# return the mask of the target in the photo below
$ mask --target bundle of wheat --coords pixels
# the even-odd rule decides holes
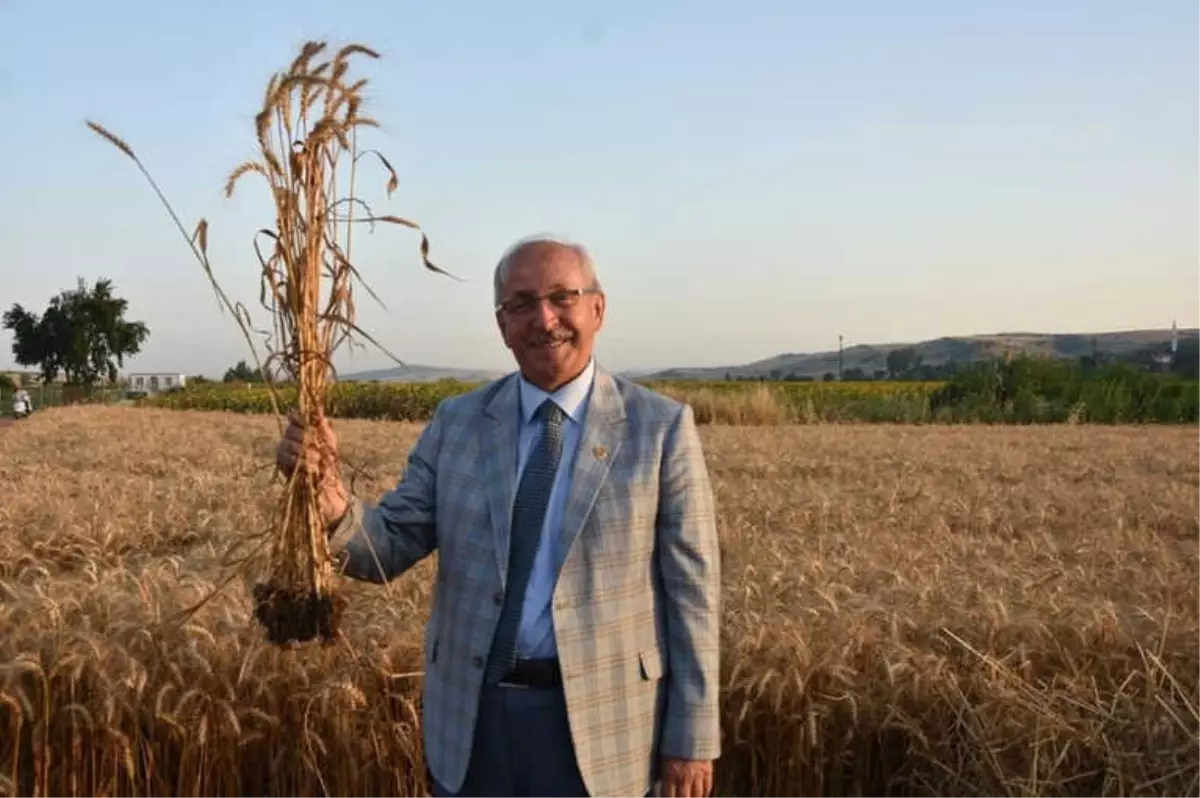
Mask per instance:
[[[360,114],[367,79],[348,80],[351,56],[380,57],[375,51],[355,43],[344,47],[329,61],[313,62],[327,48],[324,42],[307,42],[286,73],[274,75],[268,82],[263,107],[254,120],[261,159],[244,163],[231,173],[224,189],[229,197],[240,178],[253,172],[267,181],[276,207],[276,228],[258,230],[254,245],[262,270],[261,302],[272,316],[274,336],[265,365],[256,352],[244,306],[230,303],[213,276],[207,253],[208,224],[203,218],[190,235],[128,143],[93,121],[86,124],[133,160],[154,188],[202,265],[221,301],[233,313],[270,388],[274,412],[280,416],[280,402],[272,376],[283,375],[298,386],[296,411],[310,430],[323,415],[329,386],[337,378],[332,363],[333,352],[357,334],[380,346],[356,326],[353,282],[363,284],[350,258],[353,224],[384,222],[421,230],[414,222],[392,215],[377,215],[353,191],[360,158],[372,154],[386,171],[389,197],[399,185],[389,161],[376,150],[358,150],[357,131],[362,126],[378,126],[375,120]],[[273,642],[334,639],[344,602],[333,586],[333,568],[319,508],[316,476],[298,469],[288,480],[269,539],[268,582],[254,586],[255,613]],[[421,232],[421,256],[426,269],[449,274],[428,260],[428,238]],[[343,196],[339,190],[343,159],[348,159],[348,188]],[[271,241],[269,257],[259,248],[259,236]]]

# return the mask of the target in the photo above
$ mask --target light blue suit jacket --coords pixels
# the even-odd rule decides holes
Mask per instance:
[[[551,558],[556,576],[551,611],[572,739],[583,779],[591,795],[645,795],[653,787],[661,756],[716,760],[720,751],[718,699],[719,679],[720,564],[712,490],[691,408],[596,367]],[[518,376],[514,375],[441,403],[413,449],[403,479],[374,506],[356,500],[331,539],[331,551],[341,554],[346,575],[375,582],[391,580],[437,549],[437,574],[426,635],[423,716],[425,751],[433,776],[450,790],[460,789],[467,771],[486,660],[498,622],[505,586],[520,434]]]

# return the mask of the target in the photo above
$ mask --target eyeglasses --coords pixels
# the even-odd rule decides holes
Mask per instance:
[[[495,312],[503,311],[510,315],[523,315],[533,312],[541,300],[545,299],[556,309],[567,309],[576,305],[582,296],[599,294],[599,289],[593,288],[559,289],[541,295],[519,294],[495,306]]]

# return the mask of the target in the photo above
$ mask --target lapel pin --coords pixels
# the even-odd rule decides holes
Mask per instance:
[[[606,448],[602,445],[597,444],[593,448],[593,453],[595,457],[599,460],[604,460],[607,458],[608,452]]]

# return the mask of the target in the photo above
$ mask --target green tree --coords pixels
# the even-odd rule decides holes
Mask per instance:
[[[889,351],[886,357],[886,367],[890,378],[895,379],[903,378],[910,370],[920,365],[921,359],[914,348],[906,347]]]
[[[104,377],[114,382],[125,358],[137,354],[149,335],[149,328],[142,322],[124,320],[129,301],[114,295],[112,280],[97,280],[90,289],[80,277],[77,286],[52,298],[46,310],[40,317],[16,303],[3,314],[3,327],[14,334],[12,350],[18,364],[39,367],[43,380],[54,381],[61,370],[70,385],[91,386]]]
[[[240,360],[235,366],[227,370],[223,377],[223,382],[249,382],[253,383],[264,382],[264,380],[260,369],[250,367],[245,360]]]
[[[852,367],[844,369],[842,376],[843,381],[864,381],[868,379],[867,375],[863,369],[858,367]]]

